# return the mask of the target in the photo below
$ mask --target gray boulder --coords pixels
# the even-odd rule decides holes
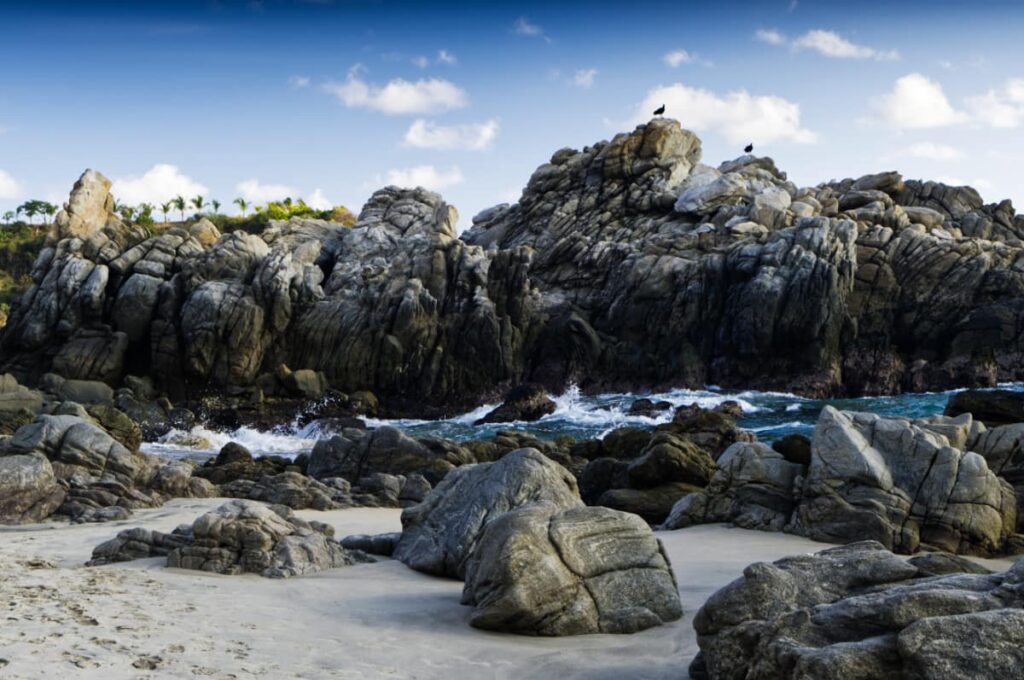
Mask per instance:
[[[192,525],[193,543],[170,551],[167,567],[208,571],[225,574],[255,573],[272,578],[284,578],[367,561],[361,554],[346,550],[333,539],[333,528],[318,522],[307,522],[294,516],[290,510],[281,506],[268,506],[254,501],[234,500],[198,518]]]
[[[701,652],[690,667],[691,678],[775,680],[806,678],[857,678],[934,679],[1014,677],[1024,661],[1024,600],[1020,597],[1024,560],[1000,574],[954,573],[934,577],[882,548],[877,542],[864,542],[746,567],[743,576],[712,595],[693,619]]]
[[[462,603],[473,606],[470,623],[477,628],[532,635],[556,636],[597,633],[632,633],[678,619],[683,615],[676,582],[664,549],[647,525],[637,516],[604,508],[580,507],[562,510],[548,503],[538,503],[513,510],[488,523],[468,563]]]
[[[582,506],[575,477],[564,468],[534,449],[519,449],[506,455],[496,462],[462,466],[451,471],[422,502],[402,511],[403,533],[392,556],[414,569],[436,575],[462,579],[465,575],[466,563],[488,522],[511,510],[533,502],[546,501],[558,508]]]
[[[382,427],[367,431],[346,430],[344,434],[318,441],[311,452],[306,473],[318,480],[340,476],[353,482],[373,473],[382,473],[394,475],[427,474],[439,478],[458,465],[476,462],[468,452],[458,447],[432,448],[422,441],[412,438],[394,427]]]
[[[58,484],[49,461],[41,455],[8,455],[0,457],[0,524],[19,524],[40,522],[54,513],[64,500],[65,490]]]

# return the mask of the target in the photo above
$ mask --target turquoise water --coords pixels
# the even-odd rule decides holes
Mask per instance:
[[[516,429],[531,432],[543,439],[552,439],[560,435],[569,435],[579,439],[602,437],[613,429],[624,426],[651,427],[671,420],[672,408],[653,418],[627,415],[630,405],[640,396],[670,402],[676,407],[693,403],[709,409],[727,400],[738,401],[746,414],[738,425],[756,433],[762,441],[771,441],[790,433],[810,434],[821,408],[828,403],[840,409],[916,418],[941,414],[953,391],[848,399],[816,400],[785,393],[721,390],[712,387],[702,390],[675,390],[654,394],[611,394],[587,396],[573,388],[555,398],[556,412],[535,422],[474,426],[474,422],[496,405],[489,404],[455,418],[437,421],[368,419],[367,424],[372,427],[387,425],[397,427],[414,436],[433,436],[456,440],[488,439],[501,429]],[[240,442],[255,454],[275,454],[291,456],[310,450],[315,442],[332,434],[314,422],[302,428],[283,426],[268,433],[245,427],[231,432],[217,432],[198,427],[189,432],[174,431],[160,442],[144,444],[144,449],[152,453],[175,457],[204,458],[214,454],[228,441]],[[1000,386],[1024,391],[1024,382]]]

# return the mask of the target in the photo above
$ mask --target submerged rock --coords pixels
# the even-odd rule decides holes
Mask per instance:
[[[521,421],[534,421],[552,413],[556,410],[556,404],[550,398],[543,386],[535,384],[523,384],[508,392],[502,404],[476,421],[474,425],[493,423]]]
[[[632,633],[681,618],[682,609],[674,576],[662,546],[644,522],[634,515],[603,508],[582,507],[562,509],[548,503],[536,503],[507,512],[487,524],[468,563],[462,602],[473,607],[469,623],[478,628],[523,634],[553,636],[599,633]]]

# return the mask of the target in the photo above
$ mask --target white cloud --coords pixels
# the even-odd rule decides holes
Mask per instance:
[[[550,44],[551,40],[540,26],[532,23],[525,17],[521,17],[513,24],[513,32],[519,35],[530,37],[540,37]]]
[[[1001,89],[991,89],[982,95],[970,97],[966,100],[968,107],[976,121],[994,128],[1008,129],[1019,127],[1024,120],[1024,79],[1018,78],[1009,80]]]
[[[416,119],[405,133],[404,145],[423,149],[446,150],[469,150],[478,151],[490,148],[499,130],[499,123],[493,119],[482,123],[445,126],[441,126],[423,119]]]
[[[463,183],[464,179],[461,171],[457,166],[453,166],[447,170],[439,170],[431,165],[422,165],[413,167],[400,169],[392,169],[387,172],[387,184],[410,188],[417,187],[423,187],[427,189],[436,191]]]
[[[286,185],[261,183],[258,179],[253,178],[237,183],[236,188],[241,197],[252,203],[263,203],[280,200],[289,197],[298,197],[300,192],[293,188]]]
[[[773,29],[758,29],[755,34],[756,39],[762,42],[773,45],[784,45],[787,41],[786,37],[778,31]]]
[[[650,119],[650,112],[662,104],[666,105],[666,115],[676,118],[687,128],[699,131],[714,131],[724,136],[730,143],[753,142],[762,144],[777,141],[791,141],[801,143],[813,143],[817,136],[800,124],[800,105],[774,95],[761,96],[753,95],[744,90],[730,92],[722,96],[707,90],[676,84],[652,89],[637,107],[632,123],[637,124]]]
[[[948,100],[940,84],[918,73],[912,73],[898,79],[890,92],[874,99],[872,105],[881,121],[894,127],[906,129],[922,129],[939,127],[964,122],[967,118],[966,114],[955,109]]]
[[[456,56],[448,50],[443,49],[438,52],[437,59],[440,63],[443,63],[449,65],[454,65],[458,63],[458,60]]]
[[[597,69],[592,68],[588,69],[581,69],[576,71],[572,79],[572,83],[576,86],[585,89],[589,89],[594,85],[596,77],[598,73]]]
[[[663,56],[663,60],[669,67],[676,68],[683,64],[689,64],[694,62],[696,56],[683,49],[678,49],[667,53]]]
[[[948,161],[958,159],[964,155],[956,148],[948,145],[939,144],[931,142],[921,142],[912,145],[906,148],[903,153],[913,157],[936,161]]]
[[[878,50],[874,48],[856,44],[844,38],[836,32],[818,29],[809,31],[792,42],[793,50],[810,49],[830,58],[857,59],[894,60],[899,59],[899,53],[895,50]]]
[[[143,203],[159,204],[167,201],[179,195],[188,198],[198,195],[208,196],[209,190],[203,184],[180,172],[177,166],[169,164],[157,164],[141,176],[133,176],[115,179],[110,192],[122,203],[134,206]]]
[[[328,210],[334,207],[334,204],[324,196],[320,188],[317,188],[309,198],[304,201],[312,208],[316,210]]]
[[[289,86],[294,89],[303,89],[309,86],[311,82],[310,78],[306,76],[293,75],[288,80]]]
[[[5,200],[15,200],[20,199],[23,194],[23,186],[14,177],[4,170],[0,169],[0,199]]]
[[[430,64],[430,60],[425,56],[417,56],[411,60],[413,64],[422,69],[427,68]]]
[[[422,79],[412,82],[399,78],[390,81],[383,86],[367,83],[360,76],[362,68],[357,66],[350,70],[345,83],[331,82],[324,85],[324,90],[338,98],[348,108],[365,108],[391,115],[402,115],[436,113],[465,107],[468,103],[468,98],[464,90],[447,80],[436,78]]]

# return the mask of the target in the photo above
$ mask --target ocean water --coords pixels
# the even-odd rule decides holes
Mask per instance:
[[[789,393],[722,390],[711,386],[703,390],[678,389],[656,394],[621,394],[583,395],[575,387],[554,398],[557,407],[555,412],[535,422],[509,423],[474,426],[474,422],[497,405],[489,404],[457,417],[442,421],[366,419],[369,427],[394,426],[413,436],[433,436],[456,440],[487,439],[503,428],[530,431],[542,439],[552,439],[563,434],[579,438],[601,438],[613,429],[624,426],[652,427],[671,420],[672,409],[655,417],[629,416],[628,411],[633,401],[641,397],[671,402],[674,407],[695,403],[709,409],[728,400],[737,400],[746,414],[739,422],[741,427],[756,432],[760,440],[771,441],[791,433],[810,434],[821,408],[827,404],[843,409],[915,418],[941,414],[953,391],[907,394],[892,396],[821,400],[803,398]],[[173,431],[159,441],[143,444],[143,450],[168,457],[206,459],[231,440],[240,443],[255,454],[277,454],[291,457],[310,450],[317,440],[332,435],[318,423],[314,422],[302,427],[283,425],[268,433],[245,427],[228,433],[197,427],[189,432]],[[1024,391],[1024,382],[999,386]]]

